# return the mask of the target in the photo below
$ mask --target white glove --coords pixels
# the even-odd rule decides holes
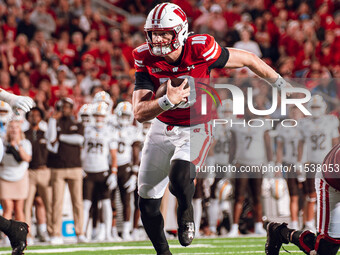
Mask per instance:
[[[106,182],[106,183],[108,186],[109,190],[112,190],[116,188],[117,186],[117,174],[113,173],[111,173],[108,178]]]
[[[29,112],[31,108],[35,106],[35,104],[32,98],[25,96],[16,96],[11,99],[9,103],[11,106],[13,110],[16,115],[19,115],[18,109],[20,109],[24,111],[25,112]]]
[[[129,193],[133,192],[136,188],[137,184],[137,176],[135,175],[131,175],[128,181],[124,184],[124,188],[126,188],[126,192]]]

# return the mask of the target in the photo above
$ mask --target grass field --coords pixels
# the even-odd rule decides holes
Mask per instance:
[[[248,254],[264,254],[264,250],[265,238],[253,237],[241,237],[239,238],[225,238],[203,239],[195,239],[193,243],[188,247],[182,247],[177,240],[170,240],[170,248],[173,254],[180,255],[192,254],[199,255],[209,254],[214,255],[233,254],[237,255]],[[76,244],[71,244],[59,246],[31,246],[26,250],[25,254],[41,254],[56,255],[65,254],[84,255],[101,254],[106,255],[113,254],[111,255],[130,254],[155,254],[151,243],[146,241],[139,242],[102,243]],[[284,247],[289,251],[291,255],[298,254],[304,254],[292,245],[285,245]],[[10,254],[10,248],[0,248],[0,255],[6,254]],[[282,250],[281,248],[281,254],[289,254]]]

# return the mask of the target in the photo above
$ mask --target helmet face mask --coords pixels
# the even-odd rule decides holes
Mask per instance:
[[[80,119],[83,124],[84,125],[86,126],[90,124],[91,122],[91,116],[87,114],[82,114],[81,116],[80,114]]]
[[[131,117],[132,116],[128,114],[124,114],[124,112],[119,118],[118,120],[121,126],[128,126],[132,124]]]
[[[109,113],[109,107],[105,102],[101,102],[94,105],[93,116],[95,122],[95,126],[98,128],[100,128],[104,127],[107,122],[107,117]]]
[[[97,128],[101,128],[105,126],[106,122],[106,115],[104,115],[94,114],[95,124]]]
[[[317,118],[322,116],[326,114],[327,105],[323,98],[319,95],[314,95],[311,99],[308,104],[308,107],[311,113],[312,113],[312,117]]]
[[[224,102],[222,103],[224,104],[217,108],[219,118],[232,118],[233,116],[233,103],[231,99],[228,99]]]
[[[117,116],[117,121],[120,126],[124,127],[129,126],[133,124],[134,117],[133,114],[132,105],[130,102],[124,101],[125,102],[120,102],[117,106],[115,110],[115,112]]]
[[[82,123],[84,126],[88,126],[93,125],[93,116],[92,118],[93,105],[89,104],[85,104],[79,109],[78,116],[78,121]]]
[[[165,56],[173,52],[182,46],[183,46],[188,36],[188,23],[186,15],[180,7],[174,4],[170,3],[163,3],[156,6],[149,14],[147,18],[144,30],[149,48],[150,54],[156,56]],[[152,32],[172,32],[173,36],[171,41],[167,42],[153,42]]]

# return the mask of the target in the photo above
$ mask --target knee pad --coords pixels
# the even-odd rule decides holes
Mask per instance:
[[[160,212],[161,198],[159,199],[145,199],[141,197],[139,197],[139,205],[140,211],[142,215],[153,216],[158,215]]]

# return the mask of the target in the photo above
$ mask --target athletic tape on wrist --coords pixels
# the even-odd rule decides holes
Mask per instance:
[[[174,107],[175,105],[171,103],[171,102],[168,98],[166,94],[164,96],[158,99],[158,103],[161,108],[165,111],[166,111]]]
[[[272,85],[273,87],[277,87],[277,88],[281,89],[285,87],[286,87],[287,82],[283,79],[285,78],[280,77],[282,76],[280,74],[277,79]]]

